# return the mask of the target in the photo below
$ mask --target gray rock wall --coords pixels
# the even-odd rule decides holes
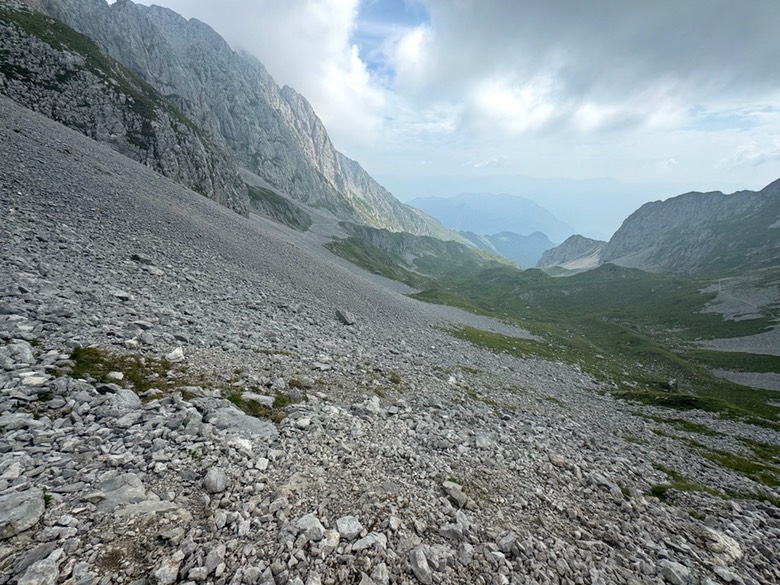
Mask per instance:
[[[244,215],[248,209],[248,191],[229,152],[211,143],[205,134],[173,108],[149,86],[114,62],[90,50],[95,48],[74,32],[52,22],[44,40],[27,32],[24,28],[7,20],[0,23],[0,52],[3,58],[0,73],[0,91],[24,106],[39,112],[117,150],[123,154],[152,168],[162,174]],[[2,3],[0,9],[10,5]]]
[[[155,6],[148,7],[121,0],[110,6],[101,0],[39,0],[47,12],[92,38],[109,54],[150,83],[192,119],[219,139],[236,154],[241,164],[281,191],[301,202],[331,211],[339,218],[391,230],[455,240],[459,237],[428,216],[401,203],[379,184],[356,162],[339,153],[332,144],[324,126],[306,99],[290,87],[279,87],[258,60],[249,55],[236,52],[210,27],[194,19],[188,21],[173,11]]]
[[[605,246],[606,242],[592,239],[579,235],[573,235],[557,247],[545,251],[537,264],[538,267],[542,267],[559,266],[580,258],[599,253]]]

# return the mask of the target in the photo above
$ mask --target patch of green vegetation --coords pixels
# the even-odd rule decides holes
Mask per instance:
[[[37,395],[35,400],[38,402],[46,402],[52,399],[54,394],[50,391],[45,391]]]
[[[669,425],[681,431],[686,432],[700,434],[710,436],[722,436],[722,433],[716,431],[705,425],[693,422],[680,418],[669,418],[651,415],[641,415],[645,418],[660,423]]]
[[[689,515],[694,519],[704,522],[706,519],[706,514],[703,513],[696,510],[688,510]]]
[[[279,393],[274,397],[273,407],[278,409],[286,407],[293,403],[292,398],[288,395],[283,393]]]
[[[28,343],[33,347],[38,347],[42,344],[41,343],[40,339],[36,338],[32,338],[34,339],[30,339]]]
[[[451,280],[474,277],[487,267],[510,266],[509,262],[479,250],[454,241],[445,241],[427,236],[418,236],[403,232],[393,232],[345,222],[340,226],[351,236],[347,238],[330,242],[327,246],[331,251],[370,272],[403,282],[414,288],[426,289]]]
[[[773,465],[780,466],[780,446],[755,440],[744,438],[740,438],[740,441],[750,448],[761,461]]]
[[[686,358],[710,368],[743,372],[766,373],[775,373],[780,372],[780,357],[771,355],[736,352],[726,352],[707,350],[688,350],[681,354]]]
[[[520,357],[537,357],[550,360],[556,359],[559,354],[555,351],[554,347],[543,342],[504,335],[483,330],[468,326],[449,329],[450,333],[455,337],[469,342],[477,346],[489,349],[498,353],[504,353]]]
[[[623,435],[622,438],[626,441],[630,443],[638,445],[642,445],[647,444],[645,443],[647,442],[640,438],[636,437],[632,435]]]
[[[128,382],[136,392],[140,393],[155,387],[162,389],[174,387],[181,383],[168,377],[168,372],[172,369],[173,365],[165,359],[157,359],[136,354],[115,354],[96,347],[75,348],[70,358],[75,364],[70,375],[76,378],[93,378],[99,382],[105,383],[112,382],[108,377],[109,372],[121,372],[124,376],[124,381]]]
[[[453,305],[513,322],[542,338],[543,342],[525,343],[524,352],[546,359],[556,359],[577,364],[597,379],[610,382],[617,387],[613,394],[619,398],[682,410],[701,409],[721,413],[772,428],[780,428],[776,422],[780,409],[771,405],[773,392],[748,388],[713,376],[707,367],[686,357],[684,348],[694,339],[739,336],[761,332],[771,325],[770,317],[737,322],[726,321],[718,315],[700,312],[713,295],[700,293],[705,283],[689,277],[670,277],[607,265],[566,279],[554,279],[537,270],[516,271],[506,267],[484,270],[478,277],[436,285],[413,296],[421,300]],[[522,353],[519,346],[497,337],[460,331],[457,336],[482,346],[517,355]],[[676,391],[672,391],[670,380],[675,380]]]
[[[555,397],[551,396],[547,396],[543,398],[549,402],[553,403],[559,406],[563,407],[567,406],[565,402]]]
[[[780,486],[780,468],[755,461],[742,456],[726,451],[717,450],[715,451],[702,451],[702,456],[730,470],[736,471],[757,482],[770,487],[776,487]]]
[[[248,400],[243,400],[241,392],[233,392],[226,397],[232,403],[240,410],[246,414],[253,417],[268,419],[275,423],[279,423],[286,418],[287,414],[282,410],[283,406],[278,406],[275,399],[274,406],[270,408],[256,401]]]
[[[388,377],[389,381],[393,384],[397,385],[401,384],[401,379],[400,375],[396,372],[391,372]]]
[[[293,378],[288,381],[287,382],[288,387],[296,389],[304,389],[307,387],[300,380],[296,378]]]
[[[430,279],[399,266],[391,255],[377,247],[364,244],[359,238],[352,237],[344,239],[336,240],[325,244],[325,247],[335,254],[372,273],[405,283],[415,288],[425,288],[431,284]]]
[[[494,407],[498,406],[497,402],[491,398],[484,396],[479,395],[476,391],[472,390],[466,390],[465,393],[468,398],[475,401],[480,402],[489,406]]]
[[[662,484],[657,484],[651,487],[650,494],[662,500],[668,499],[668,493],[671,489],[683,492],[697,492],[710,494],[716,497],[723,498],[723,494],[719,490],[690,481],[681,474],[665,466],[659,464],[654,466],[655,468],[669,476],[670,481]]]
[[[762,491],[753,491],[747,492],[738,490],[726,489],[725,492],[728,498],[735,499],[761,501],[780,509],[780,498],[770,493]]]
[[[652,429],[655,434],[680,441],[687,445],[691,451],[727,469],[734,471],[768,487],[780,487],[780,457],[780,447],[765,443],[742,438],[740,440],[752,449],[756,456],[755,458],[748,458],[728,451],[713,449],[688,437],[681,437],[669,434],[659,429]],[[661,466],[655,467],[671,476],[676,472]],[[666,422],[663,418],[660,422]]]
[[[375,395],[379,396],[380,398],[384,398],[386,397],[386,393],[384,389],[380,387],[376,387],[373,391]]]
[[[480,374],[480,370],[476,368],[467,366],[460,363],[457,367],[464,372],[472,375],[476,375]]]
[[[299,206],[280,195],[270,189],[251,185],[247,185],[250,202],[253,208],[261,213],[270,217],[275,220],[296,230],[304,232],[308,230],[312,224],[312,219],[310,215]]]
[[[45,491],[43,495],[45,508],[49,508],[51,505],[53,501],[53,496],[50,494],[46,492]]]

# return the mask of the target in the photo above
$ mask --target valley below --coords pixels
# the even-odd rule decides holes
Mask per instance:
[[[304,234],[252,213],[245,218],[3,97],[0,106],[0,584],[197,583],[282,585],[423,583],[756,584],[780,582],[780,394],[719,380],[710,369],[776,372],[776,356],[734,354],[730,365],[707,339],[770,334],[772,319],[725,321],[719,313],[700,313],[702,283],[608,266],[564,279],[497,266],[479,275],[413,275],[411,297],[364,256],[365,271],[324,249],[316,226]]]

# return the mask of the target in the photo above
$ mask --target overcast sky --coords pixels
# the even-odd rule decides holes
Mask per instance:
[[[310,101],[325,124],[337,148],[358,161],[402,200],[417,196],[455,194],[458,190],[515,192],[533,196],[532,187],[544,178],[550,192],[570,188],[598,203],[599,190],[607,183],[625,194],[626,206],[636,208],[642,200],[663,198],[688,190],[759,188],[780,177],[780,3],[776,0],[589,0],[231,0],[143,0],[142,4],[160,4],[210,24],[236,48],[244,48],[258,57],[278,83],[292,86]],[[555,212],[556,202],[551,194],[538,196],[543,200]]]

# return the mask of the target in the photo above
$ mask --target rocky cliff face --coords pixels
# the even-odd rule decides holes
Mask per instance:
[[[682,274],[701,272],[725,273],[736,268],[759,268],[775,264],[780,256],[780,230],[776,227],[780,216],[780,181],[776,181],[759,192],[745,191],[729,194],[719,192],[701,193],[689,193],[664,201],[647,203],[628,218],[606,246],[601,256],[601,263],[609,262],[656,272]]]
[[[401,203],[371,178],[359,164],[336,151],[323,125],[307,101],[291,88],[278,86],[256,58],[234,51],[213,29],[195,19],[188,21],[173,11],[155,6],[148,7],[121,0],[109,6],[102,0],[35,0],[51,15],[64,21],[93,39],[109,54],[154,86],[187,115],[221,141],[236,154],[241,164],[281,191],[301,202],[333,212],[337,217],[395,231],[453,239],[458,237],[431,218]]]
[[[543,267],[560,266],[574,268],[592,268],[599,264],[600,255],[607,243],[599,240],[592,239],[579,235],[573,235],[556,247],[545,251],[538,262],[537,267]]]
[[[247,190],[230,153],[211,142],[206,135],[147,84],[112,59],[106,58],[91,41],[68,27],[41,14],[27,11],[19,3],[3,2],[0,6],[0,91],[25,106],[69,126],[180,183],[244,215],[248,208]]]

